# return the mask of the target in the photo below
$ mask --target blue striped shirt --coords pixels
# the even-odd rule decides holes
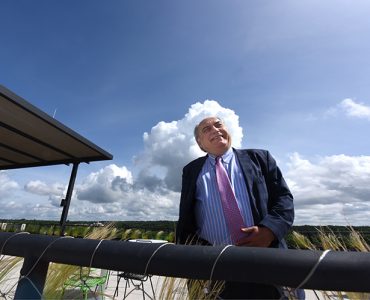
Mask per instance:
[[[215,156],[209,155],[198,177],[196,185],[196,204],[195,211],[198,228],[197,235],[214,245],[225,245],[232,244],[231,237],[228,230],[224,216],[220,195],[217,185],[215,169]],[[222,157],[222,161],[228,173],[237,201],[242,216],[246,227],[254,226],[251,210],[248,193],[242,171],[231,147]]]

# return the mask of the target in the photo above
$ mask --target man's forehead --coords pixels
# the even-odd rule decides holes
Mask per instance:
[[[207,118],[203,120],[199,123],[199,127],[205,127],[213,124],[218,122],[222,123],[222,122],[219,118],[213,117],[209,117],[211,118]]]

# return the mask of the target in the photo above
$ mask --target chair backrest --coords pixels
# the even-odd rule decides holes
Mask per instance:
[[[82,280],[93,277],[96,278],[104,278],[105,276],[106,280],[109,274],[109,271],[105,269],[100,269],[85,267],[81,267],[80,270],[80,274],[79,278]]]

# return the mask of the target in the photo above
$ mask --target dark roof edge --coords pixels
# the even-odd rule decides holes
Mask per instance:
[[[92,142],[88,140],[76,132],[61,123],[33,105],[21,97],[17,95],[2,85],[0,83],[0,93],[15,104],[19,106],[32,114],[48,123],[52,126],[62,131],[73,138],[81,142],[92,149],[100,153],[104,156],[106,160],[111,160],[114,156],[101,148]]]
[[[76,163],[87,163],[87,164],[94,161],[102,161],[101,155],[97,157],[90,157],[75,159],[66,159],[53,161],[45,162],[39,162],[23,164],[20,164],[16,166],[15,165],[5,166],[0,167],[0,170],[7,170],[25,168],[48,166],[62,165],[60,164],[68,165]]]

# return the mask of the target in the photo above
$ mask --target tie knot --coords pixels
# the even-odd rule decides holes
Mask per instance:
[[[223,157],[219,156],[215,158],[216,162],[217,163],[222,162],[222,158]]]

